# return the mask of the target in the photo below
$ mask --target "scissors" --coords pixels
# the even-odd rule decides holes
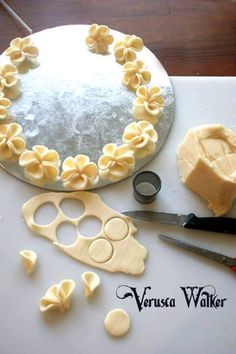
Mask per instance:
[[[171,243],[178,247],[189,250],[190,251],[194,253],[199,254],[205,257],[215,261],[228,267],[233,271],[236,272],[236,258],[234,258],[214,252],[209,250],[194,246],[180,240],[173,238],[169,236],[161,235],[159,235],[159,238],[166,241]]]

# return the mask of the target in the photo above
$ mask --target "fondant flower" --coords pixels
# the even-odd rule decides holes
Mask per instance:
[[[18,72],[16,67],[13,65],[9,64],[5,64],[5,65],[0,67],[0,90],[4,93],[6,97],[11,98],[16,98],[19,94],[19,90],[18,79],[14,75]]]
[[[122,138],[124,143],[127,143],[131,148],[134,151],[135,157],[141,159],[145,157],[154,153],[156,148],[156,144],[158,139],[158,135],[153,126],[153,125],[145,121],[141,121],[139,122],[132,122],[126,127]]]
[[[161,94],[160,88],[154,86],[148,89],[146,86],[141,86],[137,89],[136,93],[137,97],[135,100],[134,99],[132,112],[135,118],[139,120],[145,120],[151,123],[152,124],[156,124],[158,120],[164,109],[164,99],[162,95]]]
[[[121,64],[123,64],[130,61],[131,62],[135,60],[136,59],[136,55],[135,51],[139,51],[143,49],[143,42],[141,38],[134,35],[129,35],[125,37],[123,41],[119,41],[115,43],[114,50],[115,57],[117,61]]]
[[[103,151],[103,155],[99,158],[98,163],[100,176],[103,178],[108,179],[112,181],[117,181],[125,177],[129,174],[134,170],[135,162],[135,158],[133,152],[127,144],[122,145],[117,147],[117,145],[111,143],[104,146]]]
[[[86,38],[86,43],[89,49],[94,52],[99,53],[105,53],[108,51],[108,47],[113,41],[113,36],[109,33],[110,31],[108,27],[104,25],[100,25],[94,24],[90,26],[89,30],[89,34]]]
[[[6,55],[9,56],[12,63],[17,66],[17,65],[21,64],[27,60],[31,60],[37,57],[39,53],[38,48],[35,46],[33,44],[30,37],[21,38],[19,37],[14,39],[10,42],[10,46],[5,52]]]
[[[90,162],[90,158],[85,155],[77,155],[75,158],[71,157],[67,157],[64,161],[62,167],[63,171],[61,176],[61,180],[62,180],[65,187],[77,190],[82,190],[97,184],[99,178],[98,173],[98,167],[94,162]]]
[[[145,67],[144,62],[138,60],[133,62],[128,62],[123,65],[123,84],[131,88],[136,89],[141,85],[144,84],[148,83],[151,79],[151,74],[149,71],[145,70]]]
[[[37,145],[32,147],[32,151],[26,150],[20,157],[19,162],[20,166],[24,167],[24,173],[29,179],[37,184],[42,185],[46,183],[50,183],[58,180],[60,161],[58,153],[54,150],[50,150],[44,146]]]
[[[11,105],[11,101],[8,99],[4,97],[4,93],[2,92],[0,92],[0,123],[4,120],[9,118],[9,114],[8,109]]]
[[[15,160],[19,158],[19,157],[25,149],[25,141],[21,136],[22,131],[22,127],[19,124],[15,123],[12,123],[8,124],[4,124],[0,125],[0,160],[4,161],[9,160]]]
[[[48,289],[45,295],[45,296],[40,299],[40,311],[45,312],[49,310],[57,310],[61,312],[63,312],[68,309],[69,309],[70,305],[70,298],[73,291],[75,287],[75,284],[73,280],[67,279],[69,280],[64,280],[59,283],[52,286]]]
[[[34,251],[30,250],[22,250],[20,253],[22,260],[23,265],[27,274],[31,274],[34,270],[36,265],[37,258],[37,254]]]

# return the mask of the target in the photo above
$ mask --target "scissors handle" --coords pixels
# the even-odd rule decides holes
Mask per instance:
[[[230,267],[233,272],[236,272],[236,265],[234,266],[232,266]],[[236,258],[234,258],[233,259],[236,263]]]

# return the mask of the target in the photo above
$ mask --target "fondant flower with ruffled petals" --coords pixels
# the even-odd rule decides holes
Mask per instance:
[[[33,44],[30,37],[27,37],[23,38],[17,37],[10,42],[10,46],[5,52],[6,55],[9,56],[12,63],[17,66],[28,60],[30,60],[34,59],[38,56],[39,52],[38,48]]]
[[[98,173],[98,169],[97,165],[93,162],[91,162],[89,157],[85,155],[77,155],[75,158],[71,157],[67,157],[64,161],[62,167],[63,171],[61,177],[61,179],[65,187],[68,188],[78,190],[83,190],[90,187],[96,185],[99,179]]]
[[[116,59],[120,64],[124,64],[126,62],[131,62],[135,60],[136,58],[136,51],[141,51],[143,48],[143,42],[141,38],[134,35],[129,35],[125,37],[123,41],[119,41],[115,43],[114,50],[114,54]]]
[[[27,150],[20,156],[19,163],[24,169],[24,172],[27,178],[28,178],[35,183],[39,185],[42,185],[46,183],[50,183],[54,182],[59,179],[59,171],[60,161],[58,153],[54,150],[50,150],[44,146],[37,145],[33,146],[32,150]]]
[[[129,145],[125,144],[119,146],[111,143],[104,146],[103,151],[103,155],[99,158],[98,163],[99,169],[99,173],[102,178],[108,179],[112,181],[117,181],[127,176],[134,170],[135,164],[135,159],[133,151],[130,149]]]
[[[14,75],[18,72],[16,67],[14,65],[8,64],[3,65],[5,66],[0,66],[0,90],[4,93],[7,98],[16,98],[19,94],[19,88],[18,79]]]
[[[22,127],[19,124],[15,123],[12,123],[8,124],[4,124],[0,125],[0,160],[2,161],[13,160],[17,160],[22,153],[25,149],[25,141],[24,139],[21,135],[22,131]]]
[[[112,44],[113,40],[113,36],[109,33],[110,31],[108,27],[104,25],[102,25],[92,24],[89,29],[89,34],[86,38],[86,43],[89,49],[94,52],[99,53],[106,53],[108,50],[110,44]]]
[[[161,95],[161,91],[159,87],[154,86],[148,89],[148,87],[144,86],[142,86],[137,89],[136,93],[137,97],[134,101],[133,103],[133,107],[132,112],[135,118],[139,120],[145,120],[151,123],[152,124],[156,124],[164,109],[164,104],[165,102],[163,96]]]
[[[145,121],[141,121],[139,122],[135,122],[131,123],[126,127],[122,138],[124,143],[128,144],[134,152],[136,158],[141,159],[145,157],[154,153],[156,149],[156,144],[158,140],[158,136],[152,124]]]
[[[5,98],[3,92],[0,92],[0,122],[9,118],[9,114],[8,110],[11,105],[11,101],[9,99]]]
[[[63,312],[68,309],[69,309],[70,305],[70,299],[71,295],[74,290],[75,286],[75,284],[73,280],[68,279],[62,281],[58,284],[56,284],[50,287],[47,291],[45,295],[45,296],[40,299],[40,311],[45,312],[49,310],[57,310],[61,312]]]
[[[133,89],[137,89],[140,85],[148,83],[151,79],[151,73],[145,69],[145,65],[144,62],[138,60],[133,62],[128,62],[123,65],[123,84]]]

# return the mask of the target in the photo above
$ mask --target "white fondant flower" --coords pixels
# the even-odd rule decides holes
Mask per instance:
[[[22,153],[25,149],[25,141],[22,137],[21,135],[22,131],[22,127],[19,124],[15,123],[12,123],[8,124],[4,124],[0,125],[0,160],[4,161],[9,160],[17,160]]]
[[[22,260],[23,265],[27,274],[31,274],[34,270],[36,265],[37,258],[37,254],[34,251],[30,250],[22,250],[20,253]]]
[[[108,50],[110,44],[112,44],[113,40],[113,36],[109,33],[110,31],[108,27],[104,25],[102,25],[92,24],[89,29],[89,34],[86,38],[86,43],[89,49],[94,52],[99,53],[106,53]]]
[[[16,67],[13,65],[9,64],[5,64],[5,65],[0,67],[0,90],[4,93],[6,97],[11,98],[16,98],[19,94],[19,90],[18,79],[14,75],[18,72]]]
[[[0,123],[4,120],[9,118],[9,114],[8,109],[11,105],[11,101],[8,99],[4,97],[4,93],[2,92],[0,92]]]
[[[28,37],[22,38],[19,37],[14,39],[10,42],[10,46],[5,52],[5,54],[10,57],[11,62],[16,66],[23,63],[24,61],[33,59],[37,57],[39,53],[38,48],[34,46],[31,40],[32,39]]]
[[[131,123],[126,127],[122,138],[124,143],[128,144],[134,152],[136,158],[141,159],[145,157],[154,153],[156,148],[156,144],[158,140],[158,136],[152,124],[145,121],[141,121],[139,122],[135,122]]]
[[[129,35],[125,37],[123,41],[119,41],[115,43],[114,50],[115,57],[117,61],[121,64],[123,64],[126,62],[131,62],[135,60],[136,59],[136,55],[135,51],[141,51],[143,48],[143,42],[141,38],[134,35]]]
[[[40,299],[40,309],[43,313],[49,310],[57,310],[61,312],[63,312],[68,309],[69,309],[70,305],[70,298],[73,291],[75,287],[75,284],[73,280],[64,280],[59,283],[52,286],[48,289],[45,295],[45,296]]]
[[[143,62],[139,60],[132,62],[128,62],[123,65],[123,84],[133,89],[137,89],[140,85],[148,83],[151,79],[151,74],[149,71],[145,70],[145,66],[144,62]]]
[[[85,155],[77,155],[75,158],[71,157],[67,157],[64,161],[62,167],[63,171],[61,176],[61,180],[62,180],[65,187],[77,190],[83,190],[89,187],[93,186],[97,184],[99,178],[98,173],[98,167],[94,162],[90,162],[90,158]]]
[[[132,111],[135,118],[139,120],[145,120],[151,123],[152,124],[156,124],[158,120],[164,109],[164,104],[165,102],[163,96],[161,95],[161,91],[159,87],[154,86],[148,89],[146,86],[141,86],[137,89],[136,93],[137,97],[134,101],[133,103],[133,107]]]
[[[133,152],[127,144],[122,145],[117,147],[117,145],[112,143],[104,146],[103,151],[103,155],[99,158],[98,163],[99,169],[99,173],[102,178],[108,179],[112,181],[117,181],[125,177],[131,173],[134,169],[135,163],[135,158]]]
[[[100,277],[94,272],[85,272],[81,275],[84,285],[84,293],[85,297],[91,297],[100,284]]]
[[[58,153],[54,150],[50,150],[44,146],[37,145],[32,147],[32,151],[26,150],[20,157],[19,162],[20,166],[24,167],[24,172],[26,176],[32,181],[40,185],[53,182],[58,179],[59,171],[60,161]]]

